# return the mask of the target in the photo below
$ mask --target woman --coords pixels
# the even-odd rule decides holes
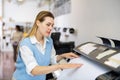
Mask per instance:
[[[41,11],[37,16],[31,31],[26,38],[23,39],[20,44],[19,48],[18,57],[16,63],[16,69],[13,76],[14,76],[15,80],[45,80],[46,78],[46,74],[47,74],[60,69],[74,68],[78,68],[83,64],[56,64],[56,61],[58,61],[64,58],[74,58],[78,57],[78,56],[72,53],[68,53],[60,55],[56,57],[55,55],[55,51],[53,47],[53,43],[51,38],[49,36],[53,27],[54,23],[54,18],[53,14],[47,11]],[[51,63],[55,65],[49,66],[49,65]]]
[[[12,38],[11,37],[13,47],[14,57],[13,55],[14,63],[16,61],[17,53],[17,49],[19,42],[22,38],[23,36],[23,31],[22,33],[21,29],[19,25],[16,25],[15,28],[16,32],[14,32]]]

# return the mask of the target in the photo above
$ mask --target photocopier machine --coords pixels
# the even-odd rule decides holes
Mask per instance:
[[[113,48],[100,44],[92,42],[88,42],[84,43],[80,45],[79,45],[73,49],[75,53],[82,55],[88,58],[97,62],[106,67],[110,68],[111,71],[109,71],[96,77],[96,79],[94,80],[120,80],[120,50],[118,49]]]

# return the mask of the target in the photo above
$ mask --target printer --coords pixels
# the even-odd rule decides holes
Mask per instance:
[[[92,42],[88,42],[84,43],[80,45],[79,45],[73,49],[74,52],[78,54],[82,55],[88,58],[97,62],[106,67],[110,68],[111,71],[105,73],[98,76],[97,76],[95,80],[120,80],[120,50],[118,49],[113,48],[111,47],[96,43]]]
[[[120,73],[114,71],[110,71],[108,72],[98,76],[95,80],[120,80]]]

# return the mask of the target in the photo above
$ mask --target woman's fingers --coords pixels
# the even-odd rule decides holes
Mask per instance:
[[[79,56],[74,53],[70,52],[71,53],[65,53],[61,55],[62,57],[67,58],[78,58]]]
[[[82,66],[84,64],[79,64],[75,63],[77,64],[73,63],[70,63],[66,64],[61,64],[59,65],[61,69],[74,68],[78,68]]]
[[[71,56],[71,57],[78,58],[79,56],[74,53],[70,52]]]

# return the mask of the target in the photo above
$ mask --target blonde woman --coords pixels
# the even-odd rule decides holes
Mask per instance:
[[[41,11],[37,16],[31,31],[26,38],[23,39],[20,43],[19,48],[18,55],[16,63],[16,69],[13,75],[14,79],[17,80],[46,80],[46,74],[53,72],[60,69],[74,68],[78,68],[81,67],[82,64],[57,64],[55,63],[63,58],[74,58],[78,57],[78,56],[72,53],[66,53],[61,55],[55,56],[55,51],[53,47],[53,43],[51,38],[49,36],[53,27],[54,23],[54,17],[52,13],[48,11]],[[49,66],[50,63],[55,65],[53,65]]]

